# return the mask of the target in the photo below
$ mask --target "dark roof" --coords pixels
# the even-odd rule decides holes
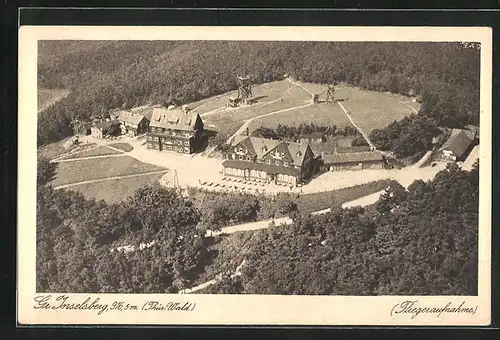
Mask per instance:
[[[258,137],[253,137],[242,135],[237,135],[231,144],[233,147],[238,145],[242,145],[246,147],[252,153],[257,156],[257,159],[261,160],[269,153],[281,145],[285,145],[292,158],[294,165],[302,166],[307,149],[309,147],[307,143],[303,142],[304,143],[287,142],[280,140],[276,140]]]
[[[192,131],[194,130],[197,119],[199,119],[199,114],[193,111],[187,112],[188,113],[183,112],[181,108],[168,109],[164,107],[154,107],[152,113],[151,121],[150,122],[150,126],[154,127],[158,127],[167,129],[185,131]]]
[[[295,176],[299,175],[301,170],[300,169],[276,165],[263,163],[252,162],[236,160],[226,160],[221,164],[225,167],[234,168],[245,170],[243,169],[252,169],[261,171],[265,171],[266,173],[277,174],[283,174]]]
[[[363,146],[355,146],[345,147],[337,146],[335,150],[336,150],[337,153],[352,153],[365,152],[370,151],[370,147],[366,145],[361,145]]]
[[[119,125],[120,123],[119,121],[115,120],[112,120],[108,121],[104,121],[96,123],[95,126],[96,127],[100,129],[107,129],[114,125]]]
[[[384,159],[382,155],[378,152],[374,151],[368,152],[344,153],[327,154],[323,154],[322,159],[324,164],[333,164],[352,163],[356,163],[370,161],[383,161]]]
[[[152,116],[153,112],[153,106],[149,105],[143,105],[145,106],[136,107],[129,110],[133,112],[133,113],[140,114],[144,116],[148,121],[151,121]]]
[[[458,129],[453,129],[451,134],[449,138],[443,145],[439,150],[442,151],[446,150],[447,151],[451,151],[455,156],[459,158],[463,156],[472,143],[473,142],[469,137],[465,131]]]
[[[130,124],[137,125],[144,119],[144,115],[130,111],[120,111],[119,116],[118,114],[117,120],[121,122],[125,122]]]

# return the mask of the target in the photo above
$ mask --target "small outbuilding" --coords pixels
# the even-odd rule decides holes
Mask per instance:
[[[110,121],[106,121],[95,123],[91,128],[91,135],[96,138],[101,139],[110,136],[116,136],[120,134],[120,122],[116,120],[108,120]]]
[[[345,153],[322,154],[322,163],[321,167],[322,171],[333,171],[352,170],[375,169],[383,169],[386,163],[384,158],[378,151],[369,151],[365,152]]]
[[[476,133],[472,131],[468,130],[458,129],[453,129],[449,138],[441,147],[438,151],[438,158],[440,159],[452,161],[462,161],[466,159],[469,153],[475,145],[476,137]]]

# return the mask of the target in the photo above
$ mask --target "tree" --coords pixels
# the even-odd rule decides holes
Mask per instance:
[[[47,158],[39,155],[37,161],[37,185],[39,186],[44,185],[52,180],[55,175],[56,171],[57,164],[55,163],[49,162],[51,161]]]

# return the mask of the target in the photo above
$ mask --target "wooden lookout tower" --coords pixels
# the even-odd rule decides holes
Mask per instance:
[[[252,81],[250,77],[243,77],[237,76],[238,88],[237,97],[231,97],[229,100],[229,106],[234,107],[238,106],[242,101],[245,104],[250,104],[249,99],[253,97],[252,90]]]
[[[327,103],[331,101],[331,102],[335,103],[335,86],[333,85],[329,85],[327,90],[326,97],[326,101]]]
[[[252,96],[252,82],[251,78],[247,76],[248,77],[239,77],[237,78],[238,82],[238,98],[246,104],[248,103],[248,98],[249,100]]]

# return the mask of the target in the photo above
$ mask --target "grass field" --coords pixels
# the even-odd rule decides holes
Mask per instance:
[[[132,195],[137,189],[147,185],[160,185],[159,180],[163,175],[163,173],[149,175],[139,176],[131,178],[118,179],[95,183],[78,185],[68,189],[77,191],[90,198],[102,199],[108,203],[117,203]]]
[[[105,146],[99,146],[99,147],[79,152],[62,157],[61,159],[75,159],[88,157],[97,156],[111,155],[120,154],[120,152],[111,149]]]
[[[252,91],[254,98],[257,98],[257,103],[265,103],[279,98],[290,87],[290,83],[286,80],[256,85],[252,86]],[[237,92],[233,91],[221,95],[205,99],[188,104],[194,111],[199,113],[200,115],[206,113],[224,106],[228,103],[229,97],[236,96]]]
[[[262,126],[273,128],[280,124],[290,126],[297,126],[301,124],[308,124],[313,123],[317,125],[327,126],[336,125],[338,129],[342,129],[346,126],[350,126],[351,124],[344,113],[339,106],[332,103],[319,103],[317,104],[293,110],[282,112],[256,119],[250,123],[249,128],[250,132]]]
[[[339,99],[343,99],[342,103],[347,110],[351,111],[351,115],[354,121],[364,130],[368,132],[374,129],[379,129],[386,126],[395,120],[399,120],[419,110],[420,104],[405,96],[386,92],[380,92],[364,90],[343,85],[336,87],[335,97]],[[325,91],[326,85],[306,83],[302,84],[312,92],[316,92],[320,94],[320,100],[325,100]]]
[[[128,143],[113,143],[109,145],[117,149],[121,150],[125,152],[129,152],[133,150],[134,149],[133,146]]]
[[[288,109],[307,104],[310,98],[309,94],[302,89],[296,86],[290,86],[291,84],[286,81],[267,84],[266,88],[271,91],[269,94],[263,93],[266,97],[258,100],[256,103],[249,105],[242,105],[236,108],[224,108],[212,114],[202,117],[206,124],[215,126],[216,130],[229,135],[233,134],[243,123],[246,120],[271,113],[276,111]],[[259,94],[253,89],[254,96],[259,97]],[[270,86],[275,85],[277,89]]]
[[[57,157],[69,151],[77,148],[77,146],[76,145],[72,145],[67,149],[63,147],[64,143],[72,137],[67,137],[57,142],[42,146],[37,150],[38,154],[39,154],[49,159],[52,159]]]
[[[38,89],[37,100],[38,110],[36,111],[40,112],[44,110],[51,105],[55,103],[69,94],[69,90],[59,89]]]
[[[229,136],[236,132],[245,120],[255,118],[249,125],[250,132],[262,125],[273,127],[280,123],[287,125],[297,125],[301,123],[313,123],[319,125],[337,125],[340,129],[350,123],[338,104],[324,103],[327,85],[306,83],[292,84],[286,80],[253,86],[253,96],[259,98],[256,103],[247,106],[243,105],[237,108],[224,108],[229,97],[236,94],[232,92],[193,103],[189,105],[201,115],[206,125]],[[418,111],[420,105],[409,98],[401,95],[363,90],[343,85],[339,85],[336,90],[336,98],[345,100],[342,103],[346,109],[351,111],[352,119],[364,130],[369,133],[372,129],[384,127],[395,120],[399,120],[410,114],[415,110]],[[320,103],[295,110],[273,113],[274,112],[304,105],[310,102],[311,96],[306,90],[320,95]]]
[[[83,181],[101,179],[117,176],[156,171],[164,169],[160,167],[143,163],[129,156],[116,157],[81,160],[77,160],[70,162],[66,162],[58,163],[55,179],[50,183],[54,186],[69,184]],[[137,180],[138,176],[130,179],[132,181]]]

